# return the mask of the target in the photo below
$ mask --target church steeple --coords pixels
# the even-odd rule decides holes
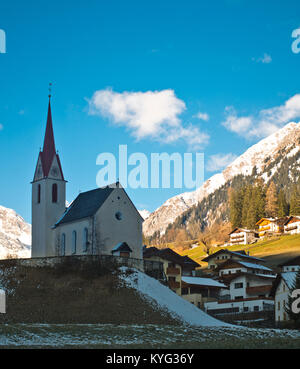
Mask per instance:
[[[45,177],[48,177],[49,171],[51,167],[54,157],[56,154],[55,142],[54,137],[52,120],[51,107],[50,98],[50,94],[49,97],[49,102],[48,109],[47,122],[43,148],[42,154],[43,172]]]
[[[51,104],[51,95],[49,95],[48,111],[46,129],[44,139],[43,147],[42,151],[40,151],[39,155],[38,162],[35,174],[34,179],[35,180],[43,178],[53,177],[58,178],[64,180],[64,177],[59,156],[56,151],[54,135],[52,119]],[[57,169],[52,170],[54,166]]]
[[[39,154],[32,185],[32,257],[56,256],[56,241],[52,228],[64,213],[66,204],[66,183],[63,174],[59,156],[56,151],[53,128],[50,95],[49,97],[47,121],[43,147]]]

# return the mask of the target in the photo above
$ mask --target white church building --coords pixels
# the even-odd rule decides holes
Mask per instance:
[[[49,96],[48,114],[43,149],[39,154],[32,184],[32,257],[43,257],[73,255],[110,255],[129,256],[133,258],[142,259],[142,227],[143,219],[123,188],[118,182],[107,187],[99,188],[79,194],[67,209],[66,206],[66,181],[64,177],[60,159],[55,147],[50,100]]]

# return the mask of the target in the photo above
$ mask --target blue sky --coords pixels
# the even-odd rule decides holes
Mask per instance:
[[[30,222],[31,214],[31,184],[39,149],[42,144],[46,123],[48,83],[53,82],[52,114],[57,148],[60,155],[65,176],[68,181],[67,198],[70,202],[79,192],[95,188],[97,171],[96,158],[102,152],[118,153],[118,144],[127,144],[129,153],[142,152],[149,156],[151,152],[204,152],[206,164],[205,178],[209,177],[261,138],[300,116],[300,72],[300,55],[292,52],[292,31],[300,26],[300,4],[296,1],[266,1],[226,0],[214,1],[129,1],[116,0],[112,1],[25,1],[3,0],[0,4],[0,29],[5,30],[7,41],[7,54],[0,54],[0,204],[14,209]],[[127,189],[137,208],[152,211],[170,197],[187,190],[183,189]],[[150,133],[145,134],[143,122],[153,118],[144,104],[146,92],[152,92],[154,111],[159,105],[161,112]],[[91,100],[96,91],[101,91],[111,102]],[[160,92],[170,91],[164,105],[160,105]],[[95,114],[91,115],[89,101],[93,103]],[[122,117],[119,111],[120,107],[115,101],[120,103],[125,112]]]

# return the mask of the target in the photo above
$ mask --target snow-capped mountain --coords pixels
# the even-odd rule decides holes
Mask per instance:
[[[146,220],[150,215],[151,214],[148,210],[144,209],[145,210],[138,210],[143,219]]]
[[[10,257],[15,258],[25,258],[30,257],[31,251],[31,226],[20,216],[13,210],[0,206],[0,259],[5,259]]]
[[[220,173],[214,175],[210,178],[200,187],[192,192],[188,192],[172,197],[150,215],[145,221],[143,225],[143,231],[146,236],[151,236],[153,233],[158,231],[163,234],[169,224],[173,222],[180,215],[191,207],[199,202],[222,186],[227,182],[236,176],[241,174],[250,176],[255,168],[258,175],[267,183],[276,173],[280,167],[284,158],[296,158],[288,174],[291,175],[291,171],[299,170],[300,164],[300,160],[297,155],[300,150],[300,123],[291,122],[273,134],[253,145],[243,154],[235,160]]]

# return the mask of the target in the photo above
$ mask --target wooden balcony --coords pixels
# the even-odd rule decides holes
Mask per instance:
[[[246,293],[250,295],[257,295],[265,293],[267,294],[270,293],[272,286],[273,285],[263,285],[261,286],[247,287],[246,289]]]
[[[181,287],[180,284],[180,282],[169,280],[168,283],[169,287],[173,289],[177,289]]]
[[[169,275],[180,275],[180,269],[178,268],[172,267],[168,267],[166,271],[166,274]]]

